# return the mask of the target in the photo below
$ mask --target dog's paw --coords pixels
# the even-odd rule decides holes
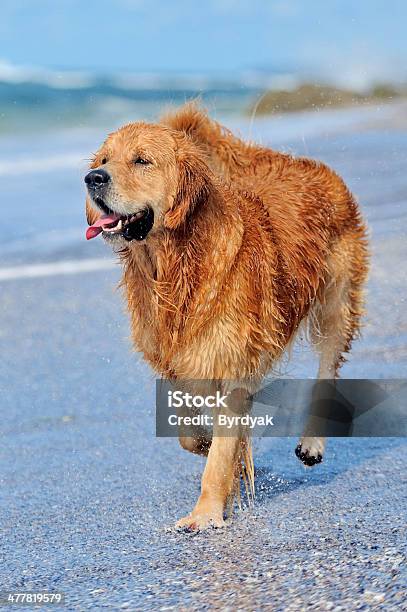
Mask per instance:
[[[200,513],[193,511],[191,514],[179,520],[175,526],[177,530],[184,531],[202,531],[211,528],[221,528],[225,526],[225,522],[222,515],[218,513],[213,513],[209,512],[205,513]]]
[[[311,437],[302,439],[296,448],[295,453],[298,458],[305,466],[310,467],[320,463],[323,461],[324,442],[319,438],[314,438]]]

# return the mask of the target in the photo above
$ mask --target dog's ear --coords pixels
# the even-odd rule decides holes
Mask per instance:
[[[172,204],[166,213],[164,219],[164,225],[170,229],[175,229],[181,225],[193,211],[196,207],[203,205],[208,198],[210,193],[210,179],[207,167],[197,154],[192,153],[178,160],[178,167],[179,171],[178,178],[177,191]]]

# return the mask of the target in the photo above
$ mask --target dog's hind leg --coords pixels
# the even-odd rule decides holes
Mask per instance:
[[[312,341],[320,357],[320,362],[318,376],[319,380],[328,379],[336,379],[340,367],[345,360],[345,355],[350,350],[352,341],[358,334],[360,326],[360,319],[363,312],[363,286],[367,273],[367,253],[364,241],[351,235],[340,238],[328,261],[329,280],[311,314],[314,323],[311,331]],[[312,466],[322,461],[325,444],[325,438],[309,435],[306,430],[296,449],[296,455],[306,466]]]

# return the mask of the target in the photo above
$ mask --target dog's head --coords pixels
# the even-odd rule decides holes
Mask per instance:
[[[198,148],[185,135],[162,125],[135,123],[123,127],[109,136],[95,156],[90,171],[85,177],[87,192],[86,210],[88,223],[87,238],[92,238],[102,232],[103,237],[126,246],[133,241],[143,241],[152,233],[163,229],[174,230],[180,227],[197,206],[207,199],[210,186],[209,171]]]

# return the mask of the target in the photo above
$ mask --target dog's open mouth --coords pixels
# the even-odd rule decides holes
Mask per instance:
[[[93,239],[101,233],[107,238],[121,237],[128,241],[136,240],[140,241],[145,239],[152,228],[154,223],[154,214],[152,208],[148,206],[146,208],[133,214],[126,216],[120,215],[111,211],[103,215],[92,225],[87,229],[86,234],[87,240]],[[104,207],[105,211],[108,208]]]

